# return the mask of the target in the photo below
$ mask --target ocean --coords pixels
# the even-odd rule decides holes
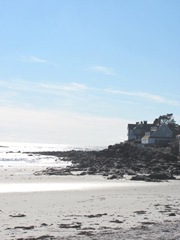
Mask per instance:
[[[101,150],[107,147],[103,146],[77,146],[73,145],[57,144],[46,144],[34,143],[30,143],[0,142],[0,167],[15,167],[22,166],[26,167],[30,166],[34,167],[35,166],[43,166],[41,167],[48,166],[46,167],[56,166],[60,167],[66,166],[71,163],[63,161],[59,161],[59,158],[58,158],[54,156],[47,156],[39,154],[31,154],[34,152],[55,151],[60,151],[81,150],[87,150],[85,151],[94,150]]]

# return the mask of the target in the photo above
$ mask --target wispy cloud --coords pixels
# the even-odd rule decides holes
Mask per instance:
[[[115,75],[114,72],[115,71],[111,68],[105,66],[97,65],[99,66],[95,66],[91,67],[91,70],[98,72],[105,75]]]
[[[60,84],[53,84],[43,83],[39,83],[39,86],[44,89],[59,91],[61,90],[68,91],[83,91],[88,89],[88,87],[86,85],[77,83]]]
[[[0,106],[11,106],[15,105],[20,106],[26,106],[32,108],[40,107],[45,108],[49,108],[49,106],[56,108],[59,106],[64,109],[65,108],[72,109],[77,106],[81,107],[81,101],[83,106],[83,97],[89,93],[90,88],[83,84],[74,82],[72,83],[57,83],[35,82],[30,82],[22,80],[10,81],[4,81],[0,80]]]
[[[30,62],[43,64],[47,64],[48,63],[47,60],[44,59],[36,56],[22,56],[21,59],[21,61],[26,62]]]
[[[70,83],[57,83],[51,84],[53,83],[34,82],[30,82],[19,79],[19,80],[10,81],[0,80],[0,84],[1,88],[3,88],[7,90],[16,91],[26,91],[31,92],[29,91],[40,92],[48,92],[52,93],[53,92],[54,94],[58,93],[62,91],[67,92],[80,92],[90,89],[90,88],[83,84],[74,82]]]
[[[124,91],[120,90],[106,89],[106,91],[111,93],[116,94],[131,96],[142,98],[153,101],[157,103],[167,104],[173,106],[180,106],[180,102],[166,98],[160,95],[158,95],[150,93],[138,91],[136,92]]]

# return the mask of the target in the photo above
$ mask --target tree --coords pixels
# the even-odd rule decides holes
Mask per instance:
[[[166,125],[171,124],[175,124],[175,119],[174,121],[173,113],[168,114],[159,116],[160,117],[155,119],[153,124],[158,125],[159,125],[159,126],[163,124],[168,124]]]
[[[160,126],[163,124],[165,124],[173,131],[174,135],[176,135],[180,134],[180,125],[176,124],[176,121],[174,120],[173,113],[168,114],[159,116],[159,118],[156,118],[153,123],[154,124]]]

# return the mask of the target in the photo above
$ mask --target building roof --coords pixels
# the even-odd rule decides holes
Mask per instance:
[[[151,138],[171,138],[173,137],[173,133],[169,127],[165,124],[161,125],[155,132],[154,131],[150,137]]]

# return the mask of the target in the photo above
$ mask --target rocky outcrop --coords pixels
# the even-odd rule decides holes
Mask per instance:
[[[72,175],[71,171],[69,171],[71,170],[67,168],[63,168],[55,167],[56,168],[50,167],[52,168],[47,168],[44,170],[40,171],[37,171],[33,174],[36,175],[64,175],[62,176],[67,175]]]
[[[140,175],[142,176],[136,177],[143,180],[151,181],[170,179],[172,179],[174,175],[180,175],[180,162],[177,156],[171,153],[168,148],[164,148],[144,147],[140,145],[125,142],[119,144],[111,145],[106,149],[99,151],[79,151],[55,152],[50,152],[40,153],[42,154],[58,156],[60,160],[71,161],[73,165],[69,167],[63,172],[63,170],[52,169],[47,169],[46,174],[62,175],[71,174],[72,171],[81,171],[81,175],[88,174],[97,174],[105,176],[109,179],[117,179],[122,178],[124,174],[135,175]],[[144,179],[142,177],[144,174]]]

